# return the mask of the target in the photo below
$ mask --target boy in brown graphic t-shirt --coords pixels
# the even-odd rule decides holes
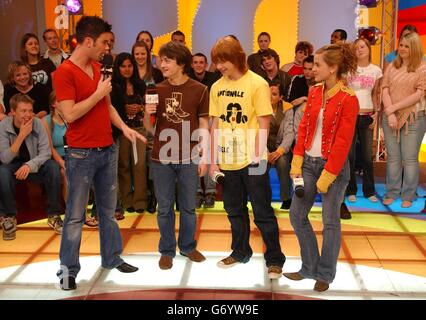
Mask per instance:
[[[204,176],[207,169],[205,148],[199,149],[199,137],[203,145],[208,143],[208,127],[209,97],[207,87],[188,77],[192,57],[188,48],[177,42],[170,42],[161,47],[159,52],[161,69],[166,80],[156,86],[159,97],[158,105],[147,104],[144,122],[145,126],[154,136],[152,155],[151,173],[154,181],[155,192],[158,202],[158,213],[157,220],[161,235],[159,246],[161,257],[159,261],[159,267],[164,270],[172,267],[176,251],[174,197],[176,181],[179,192],[178,197],[180,209],[180,223],[178,243],[180,254],[195,262],[202,262],[206,258],[196,249],[195,232],[196,228],[195,199],[198,180],[198,176]],[[156,115],[156,123],[154,129],[150,122],[150,114]],[[203,155],[200,161],[199,153]]]

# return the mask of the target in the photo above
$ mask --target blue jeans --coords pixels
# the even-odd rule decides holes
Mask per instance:
[[[180,212],[178,244],[180,251],[184,254],[188,254],[195,250],[196,246],[195,234],[196,230],[196,216],[195,212],[197,184],[199,179],[198,174],[198,166],[195,164],[162,164],[151,160],[150,169],[154,183],[155,193],[158,202],[157,219],[160,232],[159,251],[162,255],[174,257],[176,256],[175,217],[174,206],[176,181],[177,181],[178,197]]]
[[[316,184],[327,161],[320,158],[316,158],[305,155],[302,170],[305,192],[304,197],[300,198],[294,194],[290,210],[290,220],[298,239],[301,250],[302,267],[299,273],[304,277],[330,283],[335,279],[337,261],[341,244],[340,206],[344,199],[345,191],[349,181],[350,170],[348,161],[347,160],[339,175],[329,188],[328,192],[322,195],[322,215],[323,229],[322,233],[323,239],[321,255],[320,256],[316,237],[308,217],[310,211],[314,203],[317,192]]]
[[[416,192],[419,180],[419,164],[418,157],[420,148],[425,131],[424,112],[422,111],[418,113],[418,118],[411,124],[406,123],[400,130],[400,140],[398,141],[397,137],[389,126],[387,117],[383,116],[383,128],[387,153],[386,191],[385,198],[398,199],[401,195],[402,201],[414,201],[417,197]],[[405,133],[408,128],[408,134]]]
[[[63,213],[63,208],[60,201],[61,193],[61,182],[59,165],[53,160],[47,160],[39,169],[37,173],[30,173],[27,178],[27,180],[38,182],[42,182],[46,191],[47,199],[47,215],[50,216],[59,215]],[[12,162],[14,163],[0,165],[0,215],[15,216],[17,215],[15,192],[16,183],[21,182],[16,179],[14,173],[25,163],[19,162]]]
[[[281,250],[279,239],[279,232],[277,220],[271,206],[272,194],[269,179],[269,175],[267,172],[260,175],[249,175],[249,166],[240,170],[228,171],[223,171],[225,178],[222,187],[223,202],[231,225],[232,239],[231,247],[232,251],[231,256],[237,260],[243,262],[247,262],[251,257],[253,252],[249,244],[250,230],[250,219],[248,214],[247,201],[247,197],[249,196],[253,208],[254,222],[260,232],[266,247],[264,256],[267,266],[278,266],[282,267],[286,259]]]
[[[363,172],[362,179],[362,183],[363,195],[367,198],[375,195],[375,187],[372,156],[373,134],[373,129],[369,128],[373,121],[372,117],[368,115],[358,115],[352,146],[349,154],[350,168],[350,181],[346,193],[349,195],[357,195],[357,185],[355,173],[356,156],[356,142],[358,138],[361,148],[361,159]]]
[[[290,175],[290,166],[292,159],[292,153],[291,152],[284,154],[278,158],[274,165],[270,165],[271,167],[275,166],[280,183],[280,197],[281,201],[285,201],[291,199],[292,181]]]
[[[66,157],[66,171],[69,193],[67,201],[60,251],[61,266],[65,266],[68,270],[69,276],[76,277],[80,269],[79,255],[82,231],[82,227],[85,220],[85,209],[88,199],[90,187],[93,183],[98,213],[102,266],[107,269],[112,269],[120,265],[123,261],[120,256],[122,252],[122,241],[120,231],[114,217],[117,195],[117,170],[116,145],[101,149],[94,148],[90,149],[69,148]],[[60,276],[61,270],[57,274]]]

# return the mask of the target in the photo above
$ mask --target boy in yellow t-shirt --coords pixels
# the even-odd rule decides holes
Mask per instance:
[[[212,50],[212,59],[223,76],[212,86],[210,94],[210,115],[213,119],[211,131],[211,148],[212,152],[210,174],[213,178],[215,172],[222,171],[225,175],[222,189],[224,206],[231,224],[232,238],[231,255],[218,262],[219,267],[226,268],[242,263],[248,262],[253,253],[249,243],[250,229],[250,222],[247,205],[247,197],[250,197],[253,209],[254,221],[260,231],[266,247],[266,251],[264,255],[268,269],[268,275],[270,279],[279,279],[282,275],[282,267],[285,261],[285,257],[280,248],[278,225],[271,203],[271,191],[267,169],[267,160],[266,145],[271,114],[272,110],[269,86],[265,80],[248,69],[245,54],[239,42],[233,38],[228,36],[218,40]]]

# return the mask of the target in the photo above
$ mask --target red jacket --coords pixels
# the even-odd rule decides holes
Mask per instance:
[[[352,144],[359,107],[358,99],[352,90],[344,86],[342,82],[338,82],[327,94],[325,98],[325,108],[323,114],[322,145],[322,157],[327,160],[324,169],[333,175],[338,176],[344,165]],[[323,103],[324,85],[318,83],[309,93],[308,99],[305,112],[298,129],[298,137],[294,151],[294,155],[298,155],[304,158],[305,150],[310,150],[314,137],[319,113]]]

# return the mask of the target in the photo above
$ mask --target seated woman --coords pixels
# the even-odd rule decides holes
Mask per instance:
[[[282,203],[281,208],[287,210],[291,207],[291,189],[290,166],[292,158],[292,146],[294,139],[293,121],[294,113],[291,103],[283,102],[283,96],[279,89],[279,83],[274,83],[270,85],[271,95],[271,100],[273,111],[273,116],[271,117],[270,128],[267,144],[268,152],[268,164],[271,166],[275,166],[280,182],[280,195]]]
[[[10,114],[10,98],[16,94],[20,93],[25,94],[32,98],[34,101],[33,111],[36,117],[42,118],[50,112],[49,108],[48,95],[41,84],[33,82],[31,75],[31,68],[26,64],[20,61],[14,61],[9,65],[8,80],[4,87],[4,98],[5,114]]]
[[[65,172],[65,140],[64,138],[66,133],[67,127],[66,123],[59,113],[56,108],[58,104],[55,91],[52,91],[49,97],[49,102],[51,113],[42,119],[42,121],[45,126],[48,133],[50,145],[51,145],[52,157],[58,164],[60,168],[61,173],[62,185],[62,190],[63,198],[66,202],[67,196],[67,182]]]

